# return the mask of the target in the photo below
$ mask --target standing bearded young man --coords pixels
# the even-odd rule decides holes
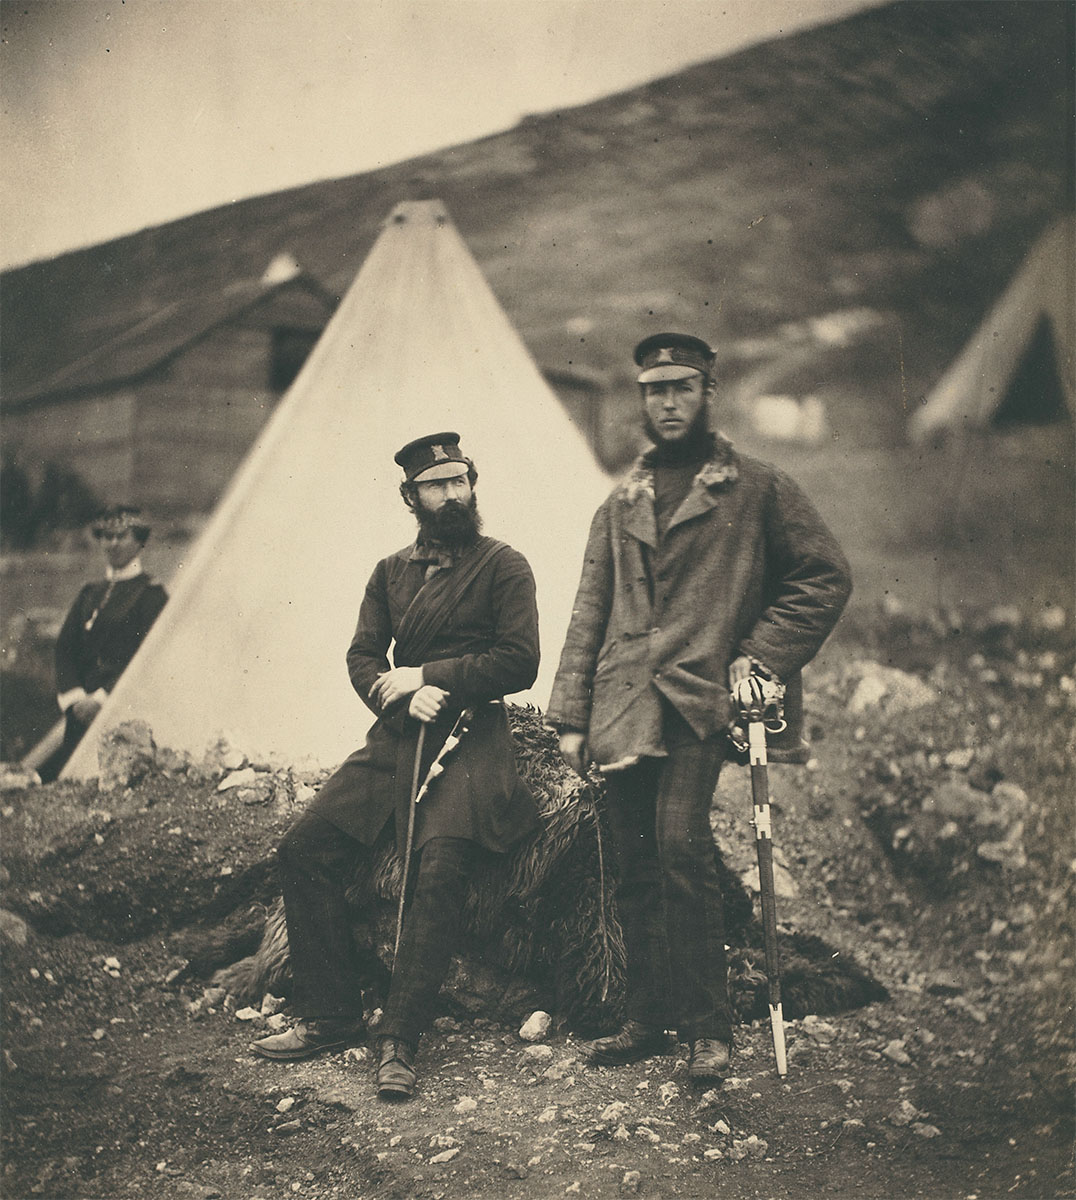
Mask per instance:
[[[788,738],[798,748],[802,723],[801,668],[814,656],[837,621],[851,590],[848,562],[816,511],[792,479],[770,465],[737,453],[725,438],[710,431],[709,419],[715,391],[714,352],[698,337],[666,332],[642,340],[634,354],[652,449],[641,457],[593,518],[578,592],[548,710],[565,761],[581,775],[595,762],[606,777],[609,815],[619,860],[618,904],[627,946],[627,1019],[620,1032],[589,1044],[591,1062],[616,1066],[667,1050],[669,1029],[690,1046],[689,1074],[699,1082],[720,1078],[728,1068],[732,1043],[722,902],[709,815],[718,774],[729,752],[730,688],[754,672],[784,684]]]
[[[420,524],[416,542],[378,563],[367,586],[347,660],[352,685],[378,717],[364,745],[343,763],[280,843],[278,854],[294,982],[293,1005],[302,1022],[293,1029],[252,1043],[257,1054],[276,1059],[302,1058],[361,1039],[364,1032],[361,991],[371,980],[352,939],[353,914],[344,891],[361,856],[370,862],[379,839],[394,837],[402,858],[405,854],[419,728],[425,728],[419,778],[425,775],[465,707],[474,711],[469,729],[416,811],[408,891],[410,899],[379,1034],[376,1087],[384,1099],[407,1099],[414,1092],[416,1043],[429,1022],[461,928],[468,881],[483,858],[506,852],[539,825],[534,799],[518,775],[502,697],[532,685],[540,662],[534,577],[524,557],[506,544],[481,535],[474,490],[478,471],[460,449],[458,433],[444,432],[413,440],[394,456],[406,475],[400,492]]]

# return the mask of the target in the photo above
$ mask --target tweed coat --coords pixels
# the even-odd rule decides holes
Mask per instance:
[[[415,849],[433,836],[464,837],[496,852],[504,852],[538,826],[537,811],[532,795],[518,775],[502,697],[532,685],[540,662],[534,577],[525,558],[511,547],[484,537],[434,580],[451,584],[450,574],[465,569],[467,557],[494,550],[438,629],[417,662],[394,640],[404,615],[424,585],[426,565],[414,543],[378,563],[368,583],[346,662],[355,691],[378,717],[363,747],[354,752],[321,788],[310,809],[367,845],[372,845],[388,819],[395,814],[397,843],[403,853],[419,722],[407,715],[408,699],[381,713],[369,696],[378,675],[389,669],[390,646],[395,666],[423,666],[423,680],[451,693],[447,712],[427,727],[422,774],[436,755],[462,708],[472,707],[475,714],[471,728],[419,807]]]
[[[715,436],[712,456],[701,468],[662,537],[655,519],[652,455],[644,455],[596,513],[591,526],[580,583],[547,714],[557,728],[586,732],[590,756],[602,767],[626,766],[643,756],[663,756],[661,696],[674,706],[701,739],[719,732],[730,724],[728,669],[732,660],[744,654],[774,672],[789,690],[787,745],[799,745],[802,716],[800,670],[816,653],[838,619],[852,588],[847,561],[822,519],[795,482],[778,468],[738,453],[726,439]]]

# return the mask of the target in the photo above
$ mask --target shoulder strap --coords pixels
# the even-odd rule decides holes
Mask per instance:
[[[402,617],[394,635],[399,656],[415,664],[419,663],[446,619],[486,564],[499,552],[508,548],[506,544],[491,538],[484,538],[475,549],[452,569],[438,572],[421,587]]]

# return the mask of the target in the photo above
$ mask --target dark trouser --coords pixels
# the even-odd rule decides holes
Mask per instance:
[[[361,989],[370,983],[368,968],[351,932],[356,918],[344,894],[359,865],[370,867],[374,851],[322,818],[307,812],[293,825],[277,848],[293,973],[293,1006],[306,1019],[361,1018],[362,1012]],[[480,847],[465,839],[435,838],[427,842],[411,866],[413,887],[380,1034],[394,1036],[415,1044],[428,1023],[458,939],[467,884]]]
[[[627,1017],[656,1027],[674,1028],[683,1042],[709,1037],[732,1043],[724,936],[724,914],[709,816],[711,800],[726,752],[724,739],[699,740],[693,736],[667,736],[668,758],[645,759],[636,767],[607,774],[610,822],[619,860],[618,906],[627,948]]]

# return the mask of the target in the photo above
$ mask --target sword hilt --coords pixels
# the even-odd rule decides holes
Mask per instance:
[[[770,733],[779,733],[787,727],[783,714],[784,687],[776,680],[751,673],[735,685],[732,690],[732,700],[742,724],[747,725],[761,722]]]

